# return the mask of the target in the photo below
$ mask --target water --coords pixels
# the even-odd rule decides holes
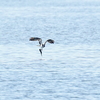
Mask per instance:
[[[22,0],[20,1],[15,1],[9,0],[9,3],[5,0],[1,2],[0,11],[0,100],[99,100],[100,98],[100,39],[99,35],[100,31],[100,1],[81,1],[83,2],[75,1],[74,2],[71,0],[70,2],[62,0],[58,2],[57,0],[53,1],[40,0],[40,2],[31,0],[27,1]],[[33,42],[29,41],[29,37],[41,37],[44,41],[50,38],[55,40],[55,44],[51,44],[47,43],[43,51],[43,56],[41,56],[38,50],[38,42]]]

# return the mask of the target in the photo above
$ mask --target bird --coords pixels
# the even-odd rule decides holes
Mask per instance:
[[[31,41],[38,41],[39,43],[40,48],[41,47],[39,50],[39,51],[42,57],[42,53],[43,49],[45,46],[47,42],[53,44],[54,44],[54,40],[50,39],[46,40],[43,44],[42,41],[42,39],[38,37],[32,37],[28,40]]]

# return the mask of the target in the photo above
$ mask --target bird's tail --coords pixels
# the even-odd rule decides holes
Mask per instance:
[[[41,55],[42,57],[42,49],[39,49]]]

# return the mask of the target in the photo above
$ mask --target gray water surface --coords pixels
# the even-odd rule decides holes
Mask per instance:
[[[69,1],[71,2],[63,1],[59,1],[55,0],[55,3],[53,0],[49,1],[44,0],[40,0],[40,2],[36,2],[31,0],[24,2],[23,0],[14,2],[9,1],[7,4],[6,0],[2,2],[0,9],[0,100],[99,100],[100,98],[100,10],[99,1],[94,2],[92,1],[86,2],[85,0],[83,3],[76,1],[78,2]],[[55,44],[51,44],[47,43],[43,51],[43,56],[41,56],[38,50],[39,48],[37,41],[33,42],[29,41],[29,37],[41,37],[44,41],[50,38],[55,40]]]

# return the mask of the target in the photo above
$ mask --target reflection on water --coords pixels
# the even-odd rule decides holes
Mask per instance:
[[[80,7],[76,6],[66,7],[59,7],[55,5],[55,7],[30,7],[13,8],[13,7],[4,8],[0,8],[0,13],[3,13],[0,17],[0,47],[0,96],[1,100],[19,100],[49,100],[95,100],[100,99],[100,91],[99,93],[100,87],[100,67],[99,69],[100,63],[100,50],[99,45],[100,41],[99,36],[99,28],[100,20],[98,11],[100,10],[100,7],[94,7],[90,6],[86,7]],[[38,42],[30,42],[29,39],[32,36],[34,36],[43,38],[43,41],[47,39],[51,38],[55,40],[55,44],[53,45],[47,43],[45,48],[43,50],[43,56],[40,55],[39,48],[37,45]]]

